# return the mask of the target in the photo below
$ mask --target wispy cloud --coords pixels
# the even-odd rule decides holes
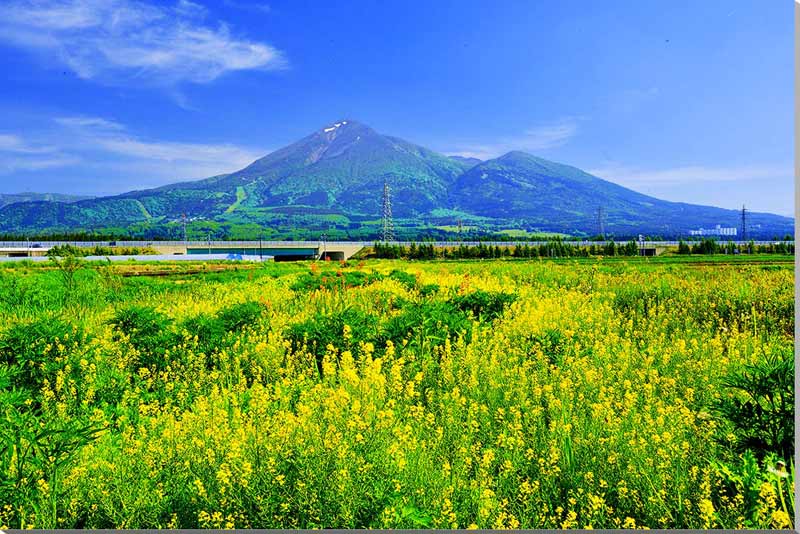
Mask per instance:
[[[88,184],[92,175],[102,176],[103,191],[123,192],[132,188],[132,176],[136,176],[135,188],[153,187],[183,180],[197,179],[234,171],[245,166],[266,153],[266,151],[227,143],[219,144],[181,142],[148,139],[130,132],[125,125],[105,118],[85,116],[67,116],[53,119],[51,130],[42,133],[35,139],[24,138],[16,134],[0,133],[0,174],[8,175],[16,172],[73,167],[80,163]]]
[[[746,203],[748,209],[793,216],[793,166],[791,162],[736,165],[694,165],[652,169],[624,165],[611,161],[592,169],[587,169],[590,173],[618,184],[664,200],[716,206],[736,210]]]
[[[19,153],[13,154],[4,153],[0,150],[0,174],[6,174],[21,171],[37,171],[47,169],[60,168],[75,165],[82,161],[79,157],[72,155],[55,154],[41,155],[34,157],[28,154]]]
[[[186,176],[172,176],[173,180],[189,177],[193,178],[233,171],[245,166],[264,154],[260,151],[241,147],[233,144],[213,144],[147,140],[129,133],[124,125],[102,118],[77,116],[56,118],[55,122],[69,129],[71,139],[85,149],[110,153],[141,161],[176,163]]]
[[[228,7],[249,11],[259,12],[264,14],[269,13],[273,10],[270,5],[262,2],[254,2],[234,0],[224,0],[224,5]]]
[[[56,150],[54,147],[46,146],[42,145],[38,146],[31,144],[18,135],[8,134],[0,134],[0,152],[14,153],[19,154],[38,154],[52,152]]]
[[[684,166],[662,169],[644,169],[614,164],[589,170],[590,173],[613,182],[630,187],[662,186],[669,185],[689,185],[705,183],[719,183],[792,177],[792,165],[751,165],[724,167],[698,166]]]
[[[534,152],[545,151],[562,146],[578,134],[580,117],[565,117],[554,121],[537,125],[516,136],[501,138],[498,142],[486,144],[478,143],[464,143],[453,149],[444,152],[449,155],[457,155],[465,157],[474,157],[484,160],[496,157],[513,150],[520,150]]]
[[[61,167],[78,163],[81,159],[76,156],[64,153],[54,146],[34,143],[18,135],[10,134],[0,134],[0,175],[20,171],[31,171]]]
[[[80,77],[114,85],[137,83],[164,86],[174,86],[183,82],[208,83],[229,72],[246,70],[282,68],[287,64],[283,54],[270,45],[235,36],[223,21],[207,21],[208,11],[202,5],[186,0],[182,0],[170,5],[133,0],[13,0],[0,6],[0,40],[24,49],[40,52],[66,66]]]

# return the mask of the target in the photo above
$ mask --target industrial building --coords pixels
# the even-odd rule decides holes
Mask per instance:
[[[712,229],[705,229],[701,228],[696,230],[690,230],[690,236],[728,236],[733,237],[737,235],[737,228],[733,227],[723,227],[718,224]]]

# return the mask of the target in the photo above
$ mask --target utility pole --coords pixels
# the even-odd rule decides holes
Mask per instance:
[[[383,241],[386,242],[394,241],[394,229],[391,202],[391,194],[388,180],[384,180],[383,197]]]

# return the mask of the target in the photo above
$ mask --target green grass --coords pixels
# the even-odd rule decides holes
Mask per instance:
[[[226,214],[230,214],[237,210],[243,201],[247,199],[247,194],[244,187],[240,186],[237,186],[236,191],[236,201],[227,208],[224,213]]]
[[[145,219],[150,220],[152,219],[152,216],[142,202],[138,200],[135,200],[136,205],[137,205]]]

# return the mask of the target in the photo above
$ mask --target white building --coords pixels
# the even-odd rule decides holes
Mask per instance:
[[[737,236],[737,228],[733,227],[722,227],[718,224],[712,229],[705,229],[701,228],[697,230],[690,230],[690,235],[695,236]]]

